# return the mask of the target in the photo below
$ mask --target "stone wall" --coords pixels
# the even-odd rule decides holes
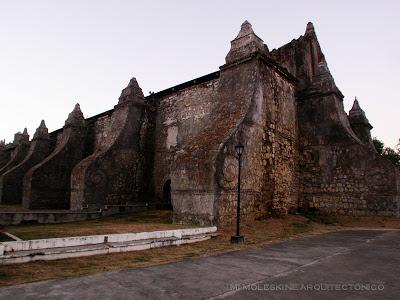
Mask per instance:
[[[298,189],[299,185],[298,162],[298,131],[294,81],[275,74],[264,79],[266,99],[267,98],[265,110],[266,115],[264,129],[262,154],[263,152],[262,164],[265,168],[263,178],[263,197],[266,201],[267,209],[267,215],[280,216],[285,216],[289,211],[293,212],[297,209],[298,203]]]
[[[302,184],[302,206],[307,209],[311,207],[334,213],[350,215],[399,215],[399,187],[395,185],[398,180],[399,173],[393,165],[378,155],[370,142],[363,143],[354,136],[348,123],[339,116],[344,114],[340,99],[334,95],[305,100],[307,101],[299,105],[299,117],[302,121],[300,131],[303,138],[301,146]],[[316,133],[309,131],[313,127]],[[319,116],[311,118],[309,116]]]
[[[86,128],[87,130],[85,142],[85,157],[91,155],[99,145],[107,136],[107,130],[110,125],[111,116],[114,110],[110,110],[89,118],[85,120]]]
[[[155,154],[154,161],[154,186],[157,205],[163,207],[163,187],[166,182],[171,179],[171,173],[174,166],[174,158],[179,148],[191,138],[195,136],[200,132],[204,131],[209,122],[209,118],[212,110],[216,103],[215,98],[217,91],[219,80],[215,79],[191,86],[167,95],[158,100],[156,124]],[[175,182],[172,182],[172,188],[175,189]]]
[[[109,115],[103,116],[97,119],[96,120],[93,126],[93,132],[94,130],[93,139],[93,150],[99,147],[102,141],[107,138],[107,129],[109,128],[111,121],[111,114]]]

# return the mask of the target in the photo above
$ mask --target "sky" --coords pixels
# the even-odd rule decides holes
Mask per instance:
[[[317,0],[287,1],[217,0],[187,1],[83,0],[53,1],[35,0],[0,0],[0,139],[12,141],[14,133],[27,127],[31,137],[43,118],[51,131],[61,128],[69,113],[78,101],[85,117],[93,116],[114,107],[122,90],[132,77],[136,77],[145,95],[164,89],[218,70],[230,48],[230,42],[237,34],[243,21],[247,20],[251,23],[256,34],[263,39],[270,49],[277,48],[304,34],[307,22],[312,21],[331,72],[339,88],[345,96],[344,105],[347,113],[356,95],[372,126],[372,135],[384,141],[387,146],[395,147],[400,137],[400,98],[397,90],[400,86],[400,1],[392,0],[369,1],[346,0],[327,1]]]

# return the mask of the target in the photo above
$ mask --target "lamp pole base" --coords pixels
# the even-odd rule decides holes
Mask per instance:
[[[244,236],[239,235],[237,236],[236,234],[235,236],[231,236],[231,243],[238,243],[236,244],[244,243]]]

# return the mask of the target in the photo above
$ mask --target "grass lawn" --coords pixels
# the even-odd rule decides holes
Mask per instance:
[[[27,210],[23,208],[22,205],[3,204],[0,204],[0,211],[18,211]]]
[[[14,225],[3,227],[2,231],[8,232],[24,240],[62,237],[90,235],[135,232],[152,231],[174,229],[185,228],[192,227],[189,225],[184,225],[172,224],[172,212],[168,211],[147,211],[140,213],[104,217],[100,219],[67,223],[59,224],[44,224]]]
[[[1,232],[0,233],[0,242],[5,242],[12,241],[14,240],[5,234]]]
[[[243,224],[241,233],[245,236],[246,243],[241,245],[230,244],[230,237],[235,231],[234,225],[219,228],[217,237],[207,241],[191,244],[158,248],[148,250],[68,259],[53,261],[42,261],[4,266],[0,266],[0,286],[51,279],[78,276],[107,271],[115,271],[123,269],[143,267],[188,259],[196,257],[214,255],[219,253],[232,251],[252,247],[257,247],[281,240],[296,238],[338,230],[344,227],[383,227],[400,228],[400,219],[385,217],[360,217],[356,218],[340,217],[335,225],[330,225],[323,223],[314,222],[307,218],[299,215],[290,215],[285,218],[279,219],[270,219],[255,221]],[[26,230],[34,228],[38,229],[56,227],[59,233],[62,228],[70,232],[78,231],[83,233],[87,230],[108,230],[125,230],[131,225],[134,230],[141,228],[152,228],[156,229],[163,228],[176,228],[180,225],[172,225],[170,212],[147,212],[139,214],[108,218],[96,222],[92,221],[72,224],[25,226]],[[89,224],[91,228],[80,228]],[[17,230],[18,226],[13,229]]]

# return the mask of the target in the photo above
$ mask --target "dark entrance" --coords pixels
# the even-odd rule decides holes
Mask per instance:
[[[163,190],[163,208],[166,209],[171,210],[173,209],[171,199],[171,180],[169,179],[164,183]]]

